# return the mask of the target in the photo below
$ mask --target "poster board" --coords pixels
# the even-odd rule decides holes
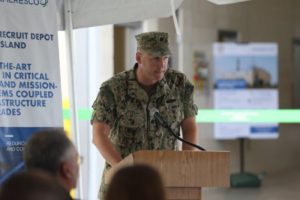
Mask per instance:
[[[214,109],[254,109],[278,109],[278,61],[277,63],[278,49],[277,44],[273,43],[246,43],[242,44],[236,43],[216,43],[213,45],[214,67]],[[279,137],[278,124],[276,123],[239,123],[235,124],[231,123],[216,123],[214,126],[214,137],[217,139],[235,139],[239,138],[260,139],[275,139]]]
[[[52,127],[63,127],[60,78],[59,67],[56,13],[56,1],[41,0],[35,1],[18,1],[0,0],[0,164],[0,184],[12,174],[23,168],[22,155],[23,147],[26,141],[31,135],[35,131]]]

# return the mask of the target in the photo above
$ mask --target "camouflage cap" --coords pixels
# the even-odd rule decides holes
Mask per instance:
[[[170,55],[170,51],[168,45],[169,45],[168,38],[168,33],[162,32],[145,32],[147,33],[142,33],[135,36],[135,37],[137,41],[137,48],[143,50],[151,55],[155,57],[159,57],[167,55]]]

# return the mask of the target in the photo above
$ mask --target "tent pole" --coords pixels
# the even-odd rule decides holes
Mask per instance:
[[[67,69],[69,74],[68,81],[69,96],[70,104],[70,111],[71,131],[72,137],[77,148],[78,152],[81,152],[79,135],[78,129],[79,131],[78,124],[77,109],[75,97],[75,87],[74,72],[73,43],[73,30],[72,13],[71,0],[65,0],[64,3],[64,13],[65,25],[67,49],[68,65]],[[79,199],[83,199],[82,194],[82,177],[83,176],[79,175],[77,187],[76,191],[76,195]],[[80,174],[81,174],[82,169],[80,167],[79,169],[79,174]]]

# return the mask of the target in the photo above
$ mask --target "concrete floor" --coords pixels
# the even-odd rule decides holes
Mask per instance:
[[[240,189],[232,188],[203,188],[202,199],[205,200],[300,200],[300,168],[292,169],[284,172],[273,174],[266,175],[263,180],[261,188],[244,188]]]

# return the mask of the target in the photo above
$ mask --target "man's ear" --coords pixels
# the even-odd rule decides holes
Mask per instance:
[[[142,56],[141,52],[137,51],[136,54],[136,61],[137,63],[141,63],[141,56]]]
[[[68,179],[72,178],[73,175],[72,172],[70,164],[67,162],[62,162],[60,166],[60,175],[66,179]]]

